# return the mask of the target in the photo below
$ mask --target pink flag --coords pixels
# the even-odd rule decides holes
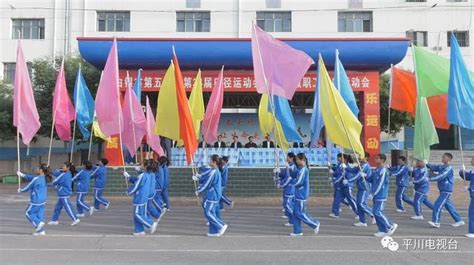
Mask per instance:
[[[204,136],[204,141],[210,144],[217,140],[218,125],[219,125],[221,111],[222,109],[224,89],[223,84],[223,74],[224,66],[222,68],[217,81],[214,86],[209,101],[207,105],[205,116],[201,127],[202,133]]]
[[[146,113],[147,127],[147,131],[146,135],[147,143],[151,148],[161,156],[163,156],[164,152],[161,146],[160,141],[160,137],[154,133],[154,132],[156,125],[155,119],[150,105],[148,96],[147,95],[146,102]]]
[[[147,122],[143,111],[140,103],[130,84],[126,91],[124,99],[123,112],[123,116],[124,128],[122,134],[122,141],[132,157],[135,155],[136,151],[141,144],[143,138],[147,132]]]
[[[120,103],[119,84],[119,73],[117,49],[117,43],[115,38],[113,44],[110,50],[97,91],[95,104],[97,119],[102,132],[107,136],[111,136],[120,133],[124,128],[121,105]]]
[[[252,51],[254,74],[258,93],[264,94],[281,96],[291,100],[301,80],[309,68],[314,62],[312,58],[305,53],[295,49],[283,42],[275,39],[269,34],[253,24],[252,35]]]
[[[53,101],[53,115],[54,125],[57,133],[60,139],[64,141],[68,141],[72,139],[71,132],[71,123],[75,118],[75,110],[70,98],[67,90],[64,69],[64,61],[63,61],[57,78],[54,92]]]
[[[13,124],[22,136],[22,140],[25,145],[29,145],[32,139],[41,126],[32,88],[28,70],[23,53],[20,40],[19,39],[17,50],[17,58],[15,71],[14,90],[13,115]]]

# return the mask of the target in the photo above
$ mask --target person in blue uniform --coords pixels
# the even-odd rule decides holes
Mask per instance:
[[[328,216],[334,218],[339,218],[340,209],[342,203],[346,200],[356,216],[358,214],[357,209],[356,202],[352,195],[352,187],[351,187],[353,183],[349,183],[348,179],[347,164],[348,162],[352,162],[350,156],[339,153],[337,156],[338,162],[336,165],[332,165],[328,164],[330,168],[330,172],[332,175],[332,183],[334,190],[334,197],[332,207],[332,213]]]
[[[460,173],[460,177],[465,178],[465,180],[470,181],[470,186],[466,186],[466,191],[470,193],[470,201],[468,213],[469,217],[469,221],[468,232],[465,236],[469,238],[474,238],[474,169],[467,171],[465,167],[463,165],[463,168]],[[474,166],[474,155],[471,159],[471,166]]]
[[[411,219],[418,220],[423,220],[424,218],[422,212],[422,204],[426,205],[426,206],[432,210],[434,206],[433,203],[428,200],[429,184],[429,172],[423,160],[416,160],[416,166],[413,170],[413,179],[412,183],[414,187],[415,192],[413,202],[413,204],[415,215],[411,217]]]
[[[152,202],[156,208],[159,212],[160,216],[159,215],[159,220],[162,220],[161,219],[167,211],[168,210],[164,207],[163,198],[162,200],[163,196],[162,194],[164,185],[164,172],[161,167],[159,162],[156,162],[155,166],[156,164],[157,169],[155,172],[155,194]]]
[[[169,192],[169,163],[170,165],[168,158],[165,156],[159,157],[159,161],[161,165],[161,169],[163,172],[164,183],[162,191],[162,199],[164,207],[169,211],[171,208],[170,209]]]
[[[90,184],[90,181],[93,167],[91,161],[85,161],[83,164],[84,168],[77,173],[72,179],[72,181],[77,183],[77,196],[76,200],[77,212],[78,212],[77,217],[83,217],[85,216],[84,212],[88,212],[90,216],[94,213],[93,207],[89,206],[85,200],[86,195],[87,196]]]
[[[156,220],[157,223],[159,223],[161,219],[161,213],[162,205],[158,206],[156,204],[154,201],[156,194],[157,179],[157,175],[159,175],[160,168],[157,163],[156,163],[152,160],[148,160],[144,162],[146,163],[144,164],[153,164],[153,169],[152,173],[152,177],[150,177],[149,191],[148,196],[148,200],[146,208],[147,208],[147,213]],[[135,167],[135,170],[142,174],[143,170],[139,167]]]
[[[131,185],[126,193],[133,196],[132,204],[133,203],[134,236],[145,236],[145,228],[150,229],[152,234],[156,231],[158,222],[154,222],[147,213],[147,204],[149,200],[149,196],[151,184],[151,180],[155,178],[155,168],[154,164],[152,160],[147,160],[144,165],[145,171],[141,173],[136,177],[132,177],[128,172],[124,171],[123,175],[125,176],[132,185]]]
[[[222,195],[219,204],[220,209],[224,211],[224,203],[232,208],[234,207],[234,202],[228,197],[227,197],[225,193],[228,181],[228,176],[229,166],[228,162],[229,158],[228,156],[223,156],[221,159],[221,163],[219,167],[221,174],[222,179],[221,183],[222,187]]]
[[[388,195],[389,184],[388,177],[388,171],[385,166],[386,158],[385,154],[379,154],[375,156],[375,162],[376,168],[372,172],[368,179],[372,186],[371,190],[371,194],[373,199],[373,214],[376,220],[376,223],[378,228],[378,232],[374,234],[376,237],[380,237],[389,236],[393,234],[398,227],[398,224],[392,222],[389,218],[385,216],[384,211],[384,205],[387,199]]]
[[[395,199],[396,207],[398,212],[405,212],[405,209],[403,203],[404,202],[412,206],[413,206],[413,201],[406,195],[406,191],[408,186],[409,180],[409,169],[406,163],[406,157],[400,156],[398,160],[398,166],[390,168],[390,174],[396,178],[395,182],[397,186],[396,190]]]
[[[65,162],[60,170],[56,170],[51,174],[55,177],[52,182],[57,192],[58,200],[55,206],[51,220],[47,225],[57,225],[59,224],[58,220],[62,210],[64,208],[66,212],[73,222],[71,223],[71,227],[76,225],[81,221],[77,217],[74,209],[70,201],[70,197],[72,193],[72,179],[76,173],[75,166],[69,162]]]
[[[432,216],[432,220],[428,222],[432,227],[439,228],[441,219],[441,212],[444,206],[456,223],[451,224],[452,227],[457,227],[461,226],[465,224],[455,207],[451,199],[454,183],[454,172],[452,167],[450,163],[453,157],[451,153],[444,153],[442,159],[442,165],[427,164],[427,168],[428,168],[432,171],[433,175],[430,179],[430,181],[436,181],[438,189],[440,193],[439,197],[435,202]]]
[[[358,188],[356,201],[358,213],[359,222],[354,223],[354,226],[361,227],[367,227],[366,214],[372,218],[372,224],[375,224],[375,220],[372,211],[368,206],[368,201],[370,190],[370,184],[367,180],[368,176],[370,176],[372,172],[370,165],[368,162],[369,154],[365,152],[365,157],[360,159],[360,167],[348,167],[348,171],[350,171],[355,175],[354,179],[349,180],[356,183]]]
[[[287,160],[288,166],[283,169],[276,168],[274,172],[275,174],[275,180],[277,183],[277,188],[282,189],[282,196],[283,200],[282,202],[282,206],[284,210],[284,217],[289,220],[284,226],[292,226],[293,222],[292,217],[293,219],[294,193],[294,186],[290,183],[292,182],[292,178],[296,172],[297,168],[296,163],[296,155],[292,152],[287,153]]]
[[[224,223],[219,214],[220,209],[219,204],[222,195],[221,174],[219,170],[220,159],[217,154],[212,155],[209,163],[209,167],[201,167],[198,174],[193,175],[192,179],[199,182],[199,186],[195,193],[197,197],[202,194],[203,200],[202,206],[204,211],[204,215],[209,223],[207,237],[219,237],[223,235],[229,226]]]
[[[50,172],[49,167],[45,164],[41,164],[36,171],[36,175],[26,175],[18,170],[17,174],[18,176],[25,179],[30,182],[26,186],[18,189],[18,193],[23,192],[30,192],[30,202],[25,212],[25,215],[28,221],[32,224],[35,229],[33,235],[39,236],[46,234],[44,228],[45,223],[44,220],[44,214],[47,196],[46,176],[48,176]]]
[[[94,188],[94,209],[92,210],[99,210],[100,208],[100,204],[104,206],[106,210],[110,207],[110,202],[103,197],[103,192],[106,186],[107,180],[107,169],[108,159],[104,158],[102,158],[93,169],[93,171],[91,175],[91,177],[95,179]]]
[[[310,190],[309,183],[309,171],[308,166],[307,159],[304,153],[298,153],[296,157],[296,161],[297,167],[295,174],[295,178],[292,179],[292,184],[295,189],[295,198],[293,216],[293,232],[289,235],[294,236],[303,236],[303,231],[301,226],[301,222],[302,222],[309,226],[314,232],[314,234],[318,234],[320,227],[320,222],[311,216],[307,212],[307,200],[309,197]]]

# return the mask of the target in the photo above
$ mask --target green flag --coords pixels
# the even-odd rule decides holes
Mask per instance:
[[[427,51],[425,49],[414,46],[414,55],[416,74],[418,82],[418,95],[422,97],[426,97],[449,93],[448,92],[449,80],[450,67],[450,63],[449,59],[442,57]]]
[[[424,97],[418,97],[417,102],[416,108],[415,127],[414,146],[413,153],[414,158],[422,160],[429,160],[430,156],[430,146],[439,143],[438,136],[430,113],[426,98]]]

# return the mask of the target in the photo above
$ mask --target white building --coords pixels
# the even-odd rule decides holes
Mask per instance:
[[[215,38],[229,38],[250,37],[252,20],[256,22],[268,31],[273,31],[276,37],[307,38],[344,37],[411,37],[419,45],[445,56],[449,56],[448,36],[452,30],[456,31],[467,63],[472,69],[474,65],[474,42],[471,34],[473,19],[473,1],[434,0],[296,0],[101,0],[2,0],[0,6],[0,75],[8,82],[13,78],[17,39],[21,34],[26,60],[31,61],[39,57],[51,57],[65,54],[78,54],[76,38],[100,36],[183,38],[192,37]],[[402,67],[411,68],[411,58],[409,54],[402,63]]]

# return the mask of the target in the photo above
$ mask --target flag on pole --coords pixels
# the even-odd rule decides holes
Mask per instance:
[[[57,77],[53,98],[53,114],[54,126],[57,133],[60,139],[64,141],[68,141],[72,139],[71,130],[71,123],[75,118],[75,110],[68,93],[66,85],[64,66],[64,59],[61,64],[60,70]]]
[[[189,104],[183,82],[183,80],[177,57],[173,47],[173,62],[175,66],[175,72],[176,92],[178,107],[179,121],[179,125],[180,139],[183,140],[187,161],[188,164],[191,164],[194,154],[197,149],[197,140],[189,107]]]
[[[157,105],[156,121],[155,134],[166,137],[176,141],[180,140],[179,118],[177,98],[176,89],[176,85],[174,73],[175,69],[173,62],[172,61],[167,70],[163,79],[162,85],[158,96]]]
[[[357,117],[359,113],[359,109],[357,105],[355,97],[347,75],[345,70],[339,58],[339,52],[340,51],[336,50],[336,57],[334,73],[334,83],[337,89],[339,90],[340,94],[354,115]]]
[[[110,136],[121,133],[123,130],[123,123],[122,110],[120,102],[119,83],[119,69],[118,64],[117,43],[115,37],[109,53],[98,88],[96,96],[95,108],[96,108],[97,119],[101,129],[106,136]]]
[[[442,95],[432,96],[427,98],[427,101],[428,105],[432,118],[434,124],[436,128],[438,128],[448,130],[450,127],[447,114],[448,112],[448,97],[447,93]]]
[[[438,136],[431,117],[426,98],[422,97],[418,97],[416,109],[415,128],[414,143],[413,154],[414,158],[422,160],[430,160],[430,147],[431,145],[439,143]]]
[[[219,75],[217,81],[214,86],[209,100],[207,106],[204,118],[202,124],[202,132],[204,139],[206,143],[210,144],[217,140],[218,128],[221,113],[222,109],[224,90],[223,80],[223,76],[224,66],[223,66]]]
[[[474,130],[474,84],[473,80],[470,76],[469,72],[462,57],[461,51],[457,40],[455,34],[451,34],[451,50],[450,73],[448,95],[448,119],[449,123],[472,130]]]
[[[418,95],[422,97],[426,97],[444,94],[448,93],[449,75],[449,59],[442,57],[427,51],[424,49],[419,47],[413,46],[416,73],[418,81]]]
[[[320,66],[318,63],[317,76],[318,76],[316,85],[315,90],[313,106],[313,109],[310,121],[311,143],[311,145],[314,145],[318,140],[320,136],[322,128],[324,127],[324,124],[321,110],[320,85]]]
[[[22,140],[25,145],[29,145],[29,144],[41,126],[31,83],[27,66],[22,49],[20,38],[18,42],[14,84],[13,111],[13,124],[22,136]]]
[[[74,90],[74,102],[76,113],[76,122],[82,134],[84,139],[88,139],[91,135],[88,126],[92,124],[94,120],[94,101],[92,96],[87,86],[82,74],[81,67],[80,65],[79,67],[76,78]]]
[[[297,142],[299,143],[303,141],[300,135],[297,130],[297,128],[288,100],[285,98],[277,96],[273,96],[274,110],[275,116],[281,125],[285,136],[286,140],[293,142]],[[271,102],[269,102],[268,107],[268,111],[272,112]]]
[[[132,157],[136,155],[136,151],[141,144],[143,138],[147,133],[147,121],[143,111],[140,103],[133,89],[129,86],[125,93],[123,108],[123,114],[124,128],[122,134],[122,141],[124,145],[130,153]]]
[[[203,95],[202,87],[201,70],[199,69],[195,79],[189,99],[190,108],[195,129],[196,133],[196,137],[199,138],[200,136],[200,132],[201,122],[204,118],[205,111]]]
[[[258,27],[257,25],[253,24],[252,33],[252,50],[253,66],[257,91],[259,94],[275,95],[283,97],[291,100],[301,80],[304,76],[308,69],[314,62],[312,58],[305,53],[295,49],[283,42],[275,39],[269,34]]]
[[[326,132],[333,143],[341,146],[344,148],[351,149],[356,153],[363,157],[365,155],[363,147],[360,140],[360,136],[362,128],[362,124],[352,112],[340,94],[332,83],[321,56],[319,58],[320,76],[318,76],[320,82],[321,111],[326,128]]]
[[[269,100],[268,95],[262,94],[259,105],[258,113],[259,121],[259,127],[262,135],[268,135],[272,133],[275,125],[273,115],[268,109]],[[286,138],[285,137],[281,123],[277,119],[276,123],[275,134],[275,140],[276,144],[282,148],[283,152],[287,152],[290,146]]]
[[[154,133],[154,130],[156,126],[155,119],[150,105],[148,95],[146,98],[146,127],[147,131],[146,136],[147,144],[157,153],[161,156],[163,156],[164,152],[161,146],[160,142],[160,137]]]
[[[141,78],[142,80],[141,75],[142,69],[139,69],[137,72],[137,76],[136,81],[134,85],[134,91],[139,101],[140,103],[141,101],[141,97],[142,89],[141,84],[142,86]]]
[[[107,142],[109,142],[111,141],[111,137],[106,136],[101,130],[97,121],[98,120],[94,120],[92,126],[92,134],[96,137],[101,139]]]

